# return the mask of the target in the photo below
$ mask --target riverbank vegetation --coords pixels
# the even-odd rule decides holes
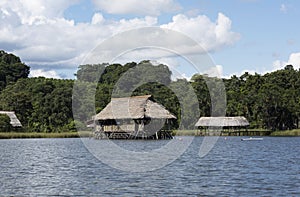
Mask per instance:
[[[24,138],[22,139],[29,138],[76,138],[83,137],[87,138],[92,136],[92,135],[91,131],[72,132],[59,132],[61,133],[55,132],[46,133],[44,132],[27,132],[21,131],[23,132],[18,131],[20,132],[0,132],[0,139],[15,139]],[[276,131],[273,132],[269,135],[275,137],[292,136],[300,136],[300,129],[294,129],[294,130]],[[172,134],[174,136],[201,136],[199,130],[174,130]],[[264,131],[266,130],[252,130],[255,131],[262,131],[260,132],[262,133],[257,136],[264,136],[266,132]]]
[[[172,136],[202,136],[205,132],[198,129],[193,129],[195,130],[174,130],[172,134],[174,135]],[[255,135],[260,136],[265,136],[272,132],[270,130],[262,129],[247,129],[248,133],[255,133]],[[295,135],[289,135],[292,136],[300,136],[300,132],[297,132],[293,134]],[[224,132],[221,134],[224,136],[228,135],[228,133]],[[289,130],[287,131],[279,131],[283,133],[281,134],[284,135],[284,133],[289,131]],[[246,133],[242,132],[239,134],[242,135]]]
[[[0,139],[9,139],[28,138],[74,138],[85,137],[89,137],[91,136],[91,132],[87,131],[83,132],[59,132],[61,133],[55,132],[46,133],[42,132],[0,132]]]
[[[285,136],[300,136],[300,129],[293,129],[293,130],[277,131],[272,132],[270,136],[278,136],[276,137]]]
[[[132,62],[124,65],[116,64],[81,65],[75,74],[80,83],[76,84],[80,91],[73,91],[75,80],[67,79],[51,79],[42,77],[34,78],[28,78],[30,67],[24,64],[19,57],[0,50],[0,110],[14,111],[24,127],[16,131],[8,125],[8,120],[4,117],[0,116],[0,132],[12,132],[11,135],[16,135],[22,131],[31,132],[33,136],[43,135],[55,133],[60,136],[66,133],[76,133],[78,127],[85,131],[86,127],[85,121],[93,115],[94,111],[99,112],[109,103],[112,93],[116,96],[130,96],[127,92],[137,95],[151,94],[155,100],[163,105],[178,118],[173,125],[173,129],[192,130],[199,116],[211,116],[211,95],[218,92],[218,85],[209,90],[206,83],[224,83],[226,89],[227,103],[226,116],[244,116],[250,121],[250,129],[265,129],[273,131],[284,130],[290,130],[295,133],[293,129],[299,128],[300,108],[300,71],[295,69],[289,64],[283,69],[265,74],[251,74],[247,72],[240,76],[233,75],[230,79],[217,80],[204,74],[195,74],[190,81],[183,79],[170,80],[172,73],[166,65],[160,64],[155,66],[149,61],[143,61],[139,63]],[[86,87],[95,87],[95,95],[88,95],[92,92],[86,92]],[[194,92],[196,96],[196,101],[191,98],[187,92]],[[95,99],[94,106],[89,101]],[[187,106],[184,110],[184,117],[182,106]],[[79,117],[74,121],[74,115]],[[138,73],[147,73],[144,76]],[[80,100],[79,98],[77,94],[81,94]],[[275,131],[274,135],[279,133]]]

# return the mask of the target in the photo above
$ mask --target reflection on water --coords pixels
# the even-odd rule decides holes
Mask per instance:
[[[102,163],[90,154],[79,139],[36,139],[0,140],[0,196],[19,195],[32,195],[36,196],[47,195],[94,195],[109,196],[113,195],[128,196],[154,195],[159,196],[209,195],[228,196],[298,196],[300,192],[300,157],[299,153],[300,147],[300,138],[266,138],[262,141],[241,142],[239,137],[220,138],[217,144],[207,156],[203,158],[198,157],[199,148],[203,138],[197,137],[186,152],[174,162],[156,171],[140,173],[132,173],[116,170]],[[143,146],[152,145],[159,147],[166,141],[153,141],[149,142],[137,141],[117,141],[118,145],[132,149]]]

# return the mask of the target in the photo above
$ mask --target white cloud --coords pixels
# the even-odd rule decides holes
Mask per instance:
[[[15,19],[17,17],[19,21],[23,24],[32,24],[40,20],[44,20],[47,18],[56,18],[63,17],[63,12],[70,6],[79,2],[79,0],[61,0],[57,1],[41,0],[2,0],[0,4],[1,9],[3,13],[7,13],[5,15],[9,17],[14,15]]]
[[[287,65],[290,64],[294,66],[294,68],[299,69],[300,67],[300,52],[298,53],[293,53],[291,54],[287,63]]]
[[[294,69],[300,69],[300,52],[298,53],[294,53],[290,54],[288,61],[285,61],[277,60],[273,62],[273,71],[275,70],[282,69],[287,65],[293,65]]]
[[[0,12],[0,18],[5,19],[6,20],[0,20],[0,45],[5,50],[14,53],[19,56],[27,63],[31,66],[40,65],[51,67],[52,65],[57,67],[59,64],[64,63],[64,67],[71,67],[76,68],[82,60],[77,57],[82,57],[103,40],[117,33],[127,30],[140,27],[149,26],[157,25],[157,19],[153,17],[136,18],[127,20],[123,19],[119,21],[107,21],[100,13],[96,13],[93,17],[91,23],[81,23],[75,24],[75,22],[71,20],[67,20],[63,18],[47,18],[43,16],[35,18],[29,22],[23,22],[16,12],[10,10],[6,12]],[[11,25],[10,21],[14,21],[15,25]]]
[[[296,69],[300,69],[300,52],[298,53],[291,53],[288,60],[287,61],[277,60],[272,63],[272,67],[270,68],[263,67],[265,68],[260,67],[259,69],[255,70],[250,70],[246,69],[239,72],[235,72],[228,75],[222,75],[222,78],[230,78],[234,75],[238,76],[238,77],[242,75],[246,72],[250,73],[249,74],[253,75],[256,73],[263,75],[267,73],[269,73],[274,72],[274,71],[283,69],[288,65],[293,65],[293,68]]]
[[[72,20],[68,20],[63,17],[63,12],[70,6],[80,1],[59,0],[59,2],[44,0],[5,0],[0,2],[0,45],[3,49],[13,53],[21,57],[24,62],[31,66],[33,75],[43,74],[49,76],[58,77],[58,75],[49,71],[55,69],[71,69],[75,70],[82,61],[86,54],[98,44],[111,36],[124,31],[141,27],[158,26],[158,21],[157,17],[146,16],[138,18],[114,20],[104,18],[101,12],[95,13],[90,22],[84,23],[77,23]],[[240,37],[238,33],[232,32],[231,27],[231,20],[223,14],[219,13],[217,21],[213,23],[206,15],[201,15],[194,17],[188,17],[182,14],[174,16],[171,22],[160,26],[166,28],[181,32],[192,38],[198,42],[208,51],[214,51],[228,45],[234,44]],[[129,9],[138,9],[145,14],[154,15],[162,12],[173,11],[179,9],[178,5],[172,0],[140,1],[128,0],[128,2],[116,3],[116,1],[111,1],[104,10],[113,8],[114,4],[116,6],[123,5],[125,12],[136,12]],[[136,55],[140,55],[140,58],[145,57],[153,57],[157,59],[174,64],[175,62],[169,58],[171,53],[156,50],[150,51],[145,52],[136,50],[134,56],[129,56],[133,62],[140,59]],[[177,44],[179,40],[175,37],[167,40],[154,35],[148,39],[156,39],[163,46],[167,47],[172,45],[171,39]],[[130,39],[122,42],[120,47],[125,49],[133,42],[140,42],[135,34]],[[189,46],[185,48],[183,40],[178,46],[178,52],[187,53],[192,53],[194,49]],[[99,5],[106,2],[100,0],[96,2]],[[137,5],[131,6],[134,1]],[[119,8],[120,13],[123,8]]]
[[[273,63],[273,70],[278,70],[284,67],[285,64],[286,66],[286,62],[278,60],[275,60]]]
[[[61,78],[54,70],[46,71],[42,69],[38,69],[34,70],[31,70],[30,73],[30,77],[42,77],[51,78],[55,78],[59,79]]]
[[[285,66],[288,65],[293,65],[294,69],[300,69],[300,52],[298,53],[294,53],[290,54],[289,58],[287,61],[277,60],[273,62],[272,67],[271,69],[266,68],[262,68],[258,70],[244,70],[240,72],[235,72],[228,76],[224,76],[224,78],[229,78],[234,75],[239,76],[240,76],[246,72],[253,75],[256,73],[263,75],[267,73],[273,72],[277,70],[284,69]]]
[[[164,12],[172,12],[180,10],[180,6],[173,0],[108,0],[93,0],[94,3],[98,9],[102,10],[111,14],[133,14],[146,15],[157,16]]]
[[[98,24],[100,24],[105,21],[105,20],[102,14],[100,13],[95,13],[92,18],[92,22],[91,22],[93,25]]]
[[[278,60],[274,61],[271,68],[262,68],[255,70],[243,70],[240,72],[236,72],[229,74],[231,75],[221,76],[224,78],[229,78],[233,76],[233,75],[240,76],[247,72],[252,75],[253,75],[256,73],[263,75],[267,73],[274,72],[274,71],[283,69],[288,65],[293,65],[293,68],[296,69],[300,69],[300,52],[298,53],[294,53],[290,54],[289,59],[286,61]]]
[[[225,46],[234,44],[240,38],[239,34],[231,31],[231,20],[223,14],[219,12],[217,22],[212,22],[208,17],[204,15],[200,15],[196,17],[192,18],[188,18],[188,17],[182,14],[177,15],[173,17],[173,21],[167,24],[161,26],[161,27],[170,29],[181,32],[189,36],[197,41],[205,50],[209,52],[217,50]]]
[[[222,78],[229,79],[233,76],[235,75],[235,76],[239,77],[246,73],[246,72],[252,75],[255,75],[255,73],[259,73],[262,74],[262,75],[267,73],[269,71],[265,71],[259,72],[258,71],[245,69],[246,70],[239,71],[241,72],[236,72],[232,73],[229,75],[222,75]]]

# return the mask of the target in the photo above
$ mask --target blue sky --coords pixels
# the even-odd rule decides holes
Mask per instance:
[[[225,1],[213,0],[129,0],[61,0],[57,2],[46,0],[5,0],[0,2],[0,48],[20,56],[23,61],[31,67],[31,76],[42,76],[58,78],[73,78],[77,68],[82,62],[91,49],[112,36],[130,29],[153,26],[171,29],[183,33],[196,41],[205,48],[215,63],[217,68],[223,77],[228,77],[234,74],[239,75],[246,71],[252,73],[256,72],[262,74],[282,68],[287,64],[293,64],[296,69],[300,68],[300,28],[298,22],[300,15],[300,1],[292,0],[229,0]],[[182,75],[188,78],[194,73],[188,67],[184,68],[184,62],[156,56],[156,60],[167,64],[171,67],[181,64]],[[139,61],[132,58],[127,61]]]

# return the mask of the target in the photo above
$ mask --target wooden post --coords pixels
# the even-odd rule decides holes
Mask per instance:
[[[144,124],[144,123],[142,120],[139,126],[139,130],[142,131],[142,139],[146,138],[145,137]]]

